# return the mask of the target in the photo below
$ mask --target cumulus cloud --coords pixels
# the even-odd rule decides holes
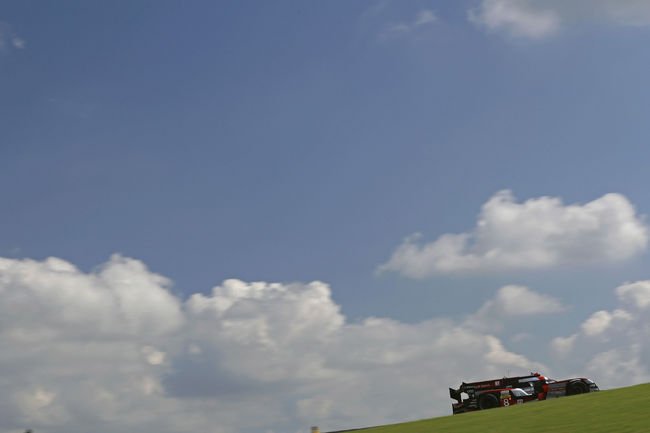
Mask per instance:
[[[89,274],[60,259],[32,260],[0,259],[0,386],[0,433],[30,428],[51,432],[86,433],[90,425],[97,433],[210,431],[220,433],[259,431],[303,431],[314,423],[326,430],[449,414],[449,401],[443,390],[461,381],[501,375],[508,371],[525,371],[539,364],[507,349],[497,336],[469,327],[461,321],[437,318],[413,324],[382,318],[369,318],[360,322],[348,322],[332,299],[330,287],[322,282],[288,284],[226,280],[209,294],[196,293],[184,301],[170,293],[170,280],[154,273],[137,260],[116,256]],[[503,307],[513,314],[526,306],[517,302]],[[511,294],[515,300],[527,290],[516,289]]]
[[[605,387],[620,386],[650,381],[650,344],[650,316],[648,312],[650,305],[645,296],[650,285],[650,281],[639,281],[624,284],[615,289],[620,306],[612,311],[603,310],[595,312],[584,321],[576,332],[567,337],[557,337],[551,343],[552,352],[569,368],[576,372],[581,371],[590,374],[597,382]]]
[[[638,308],[643,309],[648,309],[650,306],[650,281],[637,281],[639,282],[630,283],[619,286],[616,290],[616,293],[621,300]]]
[[[177,299],[164,289],[169,285],[169,281],[163,277],[149,272],[141,262],[114,255],[111,260],[92,274],[83,274],[70,263],[56,258],[49,258],[41,262],[30,260],[17,260],[0,258],[0,309],[15,313],[0,315],[0,325],[5,332],[12,329],[53,335],[101,335],[106,337],[123,335],[166,334],[182,326],[183,317]],[[38,322],[31,322],[34,317],[38,317]]]
[[[611,193],[585,204],[564,205],[558,197],[542,197],[528,200],[522,203],[516,202],[511,191],[499,191],[483,205],[475,228],[469,232],[457,234],[444,234],[433,242],[421,244],[418,235],[409,236],[395,251],[387,262],[379,267],[379,271],[393,271],[412,278],[423,278],[438,274],[448,274],[468,272],[494,272],[510,270],[540,269],[563,265],[619,262],[642,253],[648,245],[648,229],[642,218],[636,214],[634,207],[623,195]]]
[[[619,25],[643,26],[650,25],[650,2],[636,0],[483,0],[467,13],[470,21],[490,31],[500,31],[515,37],[538,39],[550,36],[558,32],[562,27],[583,21],[594,21],[607,22]]]
[[[523,317],[530,317],[540,315],[546,315],[555,314],[567,311],[567,307],[563,305],[560,301],[550,296],[539,293],[525,286],[515,285],[508,285],[500,288],[494,298],[487,301],[481,306],[477,312],[473,314],[466,320],[467,326],[474,327],[481,329],[488,329],[492,332],[498,332],[508,320],[514,319],[519,320]]]
[[[594,313],[582,324],[581,329],[584,334],[591,337],[601,335],[609,328],[610,328],[615,321],[626,321],[631,319],[631,315],[624,310],[616,310],[610,313],[610,312],[602,310]]]

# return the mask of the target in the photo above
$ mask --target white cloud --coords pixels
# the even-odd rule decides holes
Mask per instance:
[[[508,349],[489,320],[508,322],[567,310],[560,301],[524,286],[504,286],[475,313],[462,320],[435,318],[414,324],[383,318],[368,318],[359,322],[348,322],[332,299],[330,287],[322,282],[288,284],[226,280],[209,294],[193,294],[185,302],[170,293],[170,281],[148,270],[140,261],[116,256],[89,274],[60,259],[32,260],[0,259],[0,385],[0,433],[29,427],[37,431],[84,433],[91,424],[98,433],[137,431],[163,433],[203,430],[221,433],[260,431],[305,431],[311,424],[330,430],[415,419],[449,413],[449,400],[444,390],[460,382],[537,369],[548,372],[544,364]],[[625,385],[650,380],[650,322],[647,299],[649,280],[626,283],[615,289],[620,306],[594,313],[571,335],[554,339],[550,344],[561,363],[553,373],[563,376],[588,375],[604,387]],[[476,322],[491,324],[477,328]]]
[[[137,431],[162,433],[204,431],[221,433],[259,431],[303,431],[314,423],[328,429],[397,421],[450,413],[446,388],[462,381],[500,375],[509,370],[522,371],[539,364],[507,349],[497,337],[471,328],[458,321],[437,318],[412,325],[384,318],[370,318],[354,324],[345,320],[325,283],[289,284],[227,280],[208,295],[196,294],[184,302],[169,292],[170,282],[134,260],[114,255],[106,264],[88,274],[55,257],[43,261],[0,259],[0,385],[0,432],[29,427],[37,431],[86,433],[90,424],[97,433]],[[514,298],[523,293],[534,296],[530,291],[517,289]],[[511,308],[528,308],[523,303]]]
[[[0,52],[7,51],[11,49],[23,49],[27,46],[25,40],[18,36],[12,29],[10,25],[5,22],[0,21]]]
[[[149,346],[144,346],[141,350],[146,359],[149,364],[154,365],[162,365],[165,361],[166,355],[164,352],[157,350],[153,347]]]
[[[22,338],[44,334],[59,335],[119,335],[166,334],[179,328],[184,320],[177,299],[165,290],[160,290],[170,284],[166,278],[149,272],[141,262],[115,255],[94,274],[83,274],[69,263],[57,258],[49,258],[41,262],[30,260],[17,260],[0,258],[0,309],[26,313],[20,314],[0,315],[0,326],[5,330],[29,330],[30,335],[26,334]],[[38,322],[23,327],[37,315]]]
[[[524,317],[529,317],[539,315],[546,315],[560,313],[566,311],[567,307],[563,305],[560,301],[550,296],[536,292],[529,288],[524,286],[514,285],[508,285],[500,288],[494,298],[487,301],[481,306],[477,312],[468,317],[466,321],[467,326],[492,332],[496,332],[500,331],[507,321],[512,319],[520,320]]]
[[[410,33],[416,30],[434,23],[438,21],[438,18],[432,10],[425,9],[418,12],[412,20],[405,22],[401,22],[388,26],[385,31],[380,36],[384,38],[399,34]]]
[[[637,281],[639,282],[630,283],[619,286],[616,290],[618,297],[622,300],[640,309],[647,309],[650,305],[650,281]]]
[[[650,343],[650,316],[648,316],[644,297],[635,295],[643,294],[643,290],[650,286],[650,281],[639,281],[619,286],[615,291],[618,296],[620,307],[610,311],[603,310],[595,312],[582,323],[578,331],[567,337],[557,337],[550,343],[553,352],[567,368],[589,374],[603,387],[621,386],[650,381]]]
[[[562,27],[585,21],[606,22],[619,25],[640,26],[650,25],[650,2],[639,0],[482,0],[477,6],[469,10],[469,20],[490,31],[501,31],[512,36],[536,39],[547,37],[558,32]]]
[[[496,310],[500,314],[504,314],[510,316],[526,316],[538,314],[548,314],[561,312],[566,310],[559,301],[549,296],[538,293],[524,286],[509,285],[503,287],[499,290],[496,298],[489,307]]]
[[[593,337],[599,335],[601,335],[617,321],[624,321],[631,320],[630,314],[625,311],[619,309],[612,312],[602,310],[594,313],[581,325],[582,332],[587,336]]]
[[[437,319],[415,324],[407,324],[385,318],[370,318],[358,323],[348,323],[331,299],[329,287],[321,282],[288,285],[263,283],[247,283],[237,280],[229,280],[214,289],[211,296],[196,294],[187,302],[190,321],[194,328],[191,333],[202,345],[202,356],[186,368],[194,370],[197,364],[215,366],[222,377],[235,377],[244,382],[243,387],[256,386],[278,387],[287,400],[283,404],[294,408],[296,423],[307,426],[316,423],[327,429],[333,429],[425,417],[431,415],[432,403],[440,413],[448,413],[448,402],[442,391],[437,403],[430,398],[431,389],[445,390],[447,386],[468,378],[462,376],[470,371],[475,375],[501,375],[510,368],[525,370],[538,363],[508,351],[497,338],[454,321]],[[190,372],[179,368],[176,389],[181,394],[193,392],[182,378]],[[219,386],[216,382],[212,388],[202,390],[203,395],[221,396]],[[481,361],[478,371],[473,359],[478,356]]]
[[[469,19],[476,24],[483,26],[489,30],[503,30],[515,36],[533,38],[533,39],[542,38],[554,33],[558,30],[560,21],[558,14],[555,11],[547,9],[537,9],[527,1],[513,0],[484,0],[478,8],[470,10],[469,15]]]
[[[552,351],[561,357],[563,357],[572,350],[576,340],[578,336],[577,332],[576,334],[571,335],[567,337],[558,337],[554,338],[551,342],[551,347]]]
[[[395,251],[387,262],[379,267],[379,271],[395,271],[412,278],[423,278],[434,275],[468,272],[494,272],[510,270],[541,269],[564,265],[618,262],[642,253],[648,245],[648,230],[642,218],[636,214],[634,207],[623,195],[611,193],[586,204],[564,205],[559,198],[541,197],[517,203],[510,191],[500,191],[483,205],[476,227],[471,232],[443,235],[433,242],[420,245],[418,241],[419,235],[408,237]]]

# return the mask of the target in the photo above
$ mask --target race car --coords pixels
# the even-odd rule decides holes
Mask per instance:
[[[558,397],[580,394],[599,390],[598,386],[591,380],[587,378],[575,378],[558,381],[548,378],[538,373],[532,373],[528,375],[468,383],[463,382],[458,389],[449,388],[450,397],[458,402],[452,404],[452,410],[454,414],[499,407],[506,407],[512,405]],[[467,398],[463,398],[462,394],[466,394]]]

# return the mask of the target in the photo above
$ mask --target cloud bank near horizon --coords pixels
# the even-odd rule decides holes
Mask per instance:
[[[209,294],[196,293],[183,300],[170,293],[171,281],[148,270],[142,262],[117,255],[91,273],[84,273],[65,260],[51,258],[41,261],[0,258],[0,381],[4,390],[0,398],[0,433],[29,427],[53,432],[85,433],[89,424],[99,433],[135,431],[165,433],[207,430],[223,433],[260,431],[303,431],[312,423],[331,429],[395,422],[449,413],[449,403],[444,393],[432,398],[432,390],[443,390],[457,382],[537,369],[553,374],[590,373],[605,386],[617,386],[650,379],[647,369],[650,336],[646,313],[650,305],[650,283],[646,281],[624,284],[616,289],[621,308],[593,313],[573,335],[554,338],[549,344],[556,359],[570,359],[569,370],[553,371],[544,359],[532,359],[509,350],[499,336],[504,328],[523,320],[562,314],[569,308],[559,300],[524,286],[503,286],[475,312],[457,320],[439,316],[414,324],[375,316],[356,323],[347,320],[331,297],[331,288],[322,282],[288,284],[226,280]],[[606,371],[626,371],[623,375],[607,375]]]
[[[183,300],[170,293],[171,281],[148,270],[142,262],[117,255],[94,271],[86,274],[64,260],[52,258],[41,261],[0,258],[0,380],[4,392],[0,396],[0,433],[28,428],[53,432],[84,433],[90,424],[99,433],[135,431],[163,433],[208,430],[222,433],[256,431],[303,431],[314,423],[328,429],[399,421],[448,413],[447,396],[432,397],[432,391],[467,380],[546,366],[506,348],[490,318],[498,315],[501,321],[516,318],[523,310],[530,316],[546,313],[541,310],[526,310],[529,297],[543,297],[527,287],[504,288],[480,310],[482,327],[469,326],[477,320],[436,317],[414,324],[374,316],[359,322],[349,322],[332,299],[330,287],[322,282],[288,284],[226,280],[209,294],[196,293]],[[509,292],[508,303],[500,302]]]
[[[648,228],[642,216],[637,215],[634,207],[626,197],[620,194],[611,193],[585,204],[564,205],[558,197],[538,197],[518,204],[510,190],[504,190],[497,193],[482,206],[476,225],[471,231],[458,234],[444,234],[434,241],[422,244],[418,242],[421,235],[417,234],[406,238],[387,261],[378,268],[380,272],[388,271],[397,272],[406,277],[420,279],[440,274],[479,273],[542,269],[563,266],[621,262],[641,254],[646,250],[648,243]]]

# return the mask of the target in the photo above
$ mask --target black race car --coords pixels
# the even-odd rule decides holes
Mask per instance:
[[[538,373],[533,373],[529,375],[467,383],[463,382],[458,389],[449,388],[450,397],[458,402],[452,404],[453,414],[498,407],[502,407],[550,398],[580,394],[599,390],[598,386],[591,380],[586,378],[575,378],[558,381],[545,377]]]

